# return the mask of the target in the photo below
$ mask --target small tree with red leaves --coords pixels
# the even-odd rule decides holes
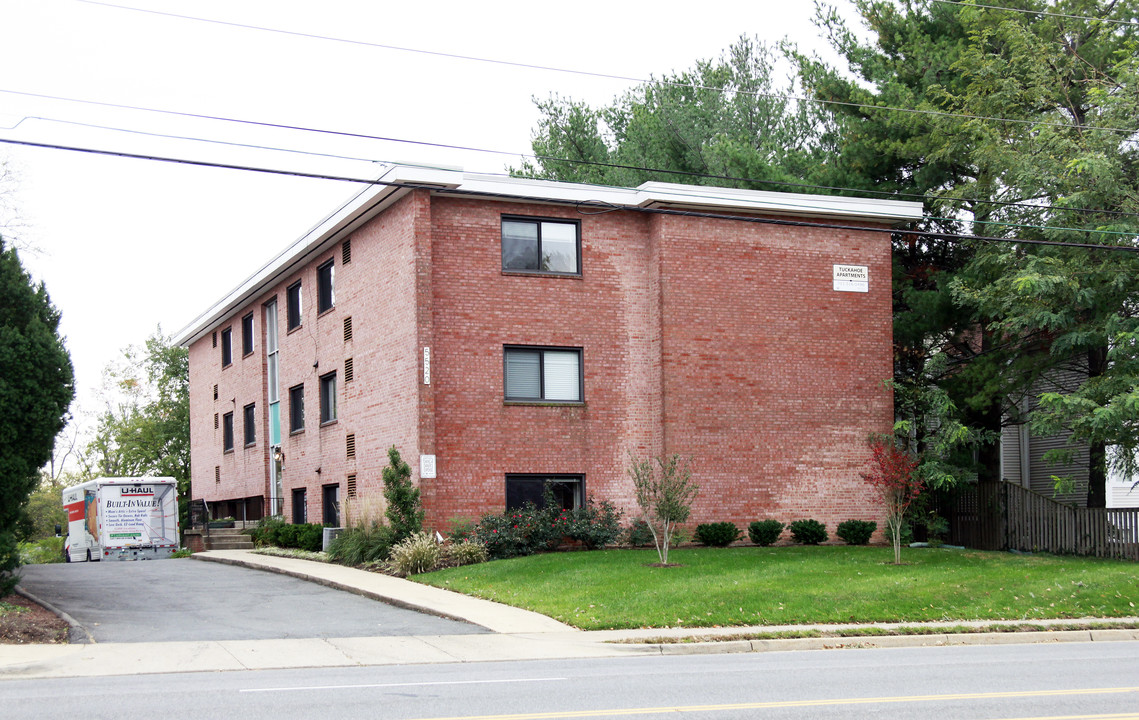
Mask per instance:
[[[914,476],[917,460],[909,453],[901,449],[888,437],[873,437],[870,444],[872,453],[870,473],[862,473],[862,477],[879,492],[886,510],[886,528],[894,549],[894,564],[901,565],[901,538],[904,526],[904,516],[913,501],[921,494],[923,487],[921,479]]]

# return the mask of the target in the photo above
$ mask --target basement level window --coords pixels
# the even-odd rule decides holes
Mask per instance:
[[[521,509],[530,503],[539,508],[545,508],[549,498],[564,510],[572,510],[582,507],[584,479],[581,475],[506,474],[506,506],[508,510]]]

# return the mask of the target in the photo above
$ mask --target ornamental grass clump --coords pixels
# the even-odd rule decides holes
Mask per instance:
[[[418,532],[392,546],[390,559],[393,566],[404,576],[423,573],[433,570],[439,565],[442,553],[441,547],[430,534],[423,532]]]

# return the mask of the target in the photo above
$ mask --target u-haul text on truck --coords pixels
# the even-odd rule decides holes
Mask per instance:
[[[137,477],[133,478],[100,478],[62,490],[62,501],[68,515],[68,529],[64,551],[67,562],[112,559],[149,559],[169,557],[179,546],[177,490],[176,480],[168,477]]]

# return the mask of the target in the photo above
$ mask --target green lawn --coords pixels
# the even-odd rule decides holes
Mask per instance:
[[[582,629],[688,626],[694,627],[895,621],[1025,619],[1129,616],[1139,614],[1139,563],[1082,558],[939,549],[904,549],[902,566],[892,566],[892,549],[876,547],[685,548],[671,552],[669,559],[682,567],[660,568],[648,566],[658,560],[653,549],[555,553],[461,567],[415,576],[415,580],[542,613]]]

